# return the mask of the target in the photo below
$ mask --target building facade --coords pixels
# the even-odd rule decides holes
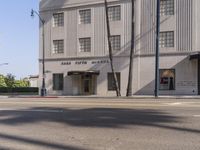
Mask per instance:
[[[109,61],[108,52],[107,34],[105,14],[105,6],[103,0],[40,0],[40,14],[45,21],[45,68],[46,74],[45,79],[48,95],[90,95],[111,96],[116,95]],[[200,49],[200,33],[198,29],[200,26],[200,14],[198,9],[200,5],[200,0],[160,0],[161,4],[160,9],[161,22],[160,39],[160,94],[167,95],[196,95],[200,94],[200,65],[198,52]],[[135,37],[134,35],[135,45],[133,63],[133,93],[137,95],[150,95],[154,94],[155,65],[155,43],[156,38],[155,34],[156,28],[156,0],[135,0],[135,6],[134,10],[135,14]],[[129,62],[131,42],[131,15],[132,9],[131,4],[131,0],[108,0],[109,9],[108,7],[111,32],[111,43],[113,51],[114,61],[114,66],[120,86],[121,93],[125,97],[127,88],[128,80]],[[42,58],[42,29],[41,27],[40,38],[40,58]],[[42,65],[40,60],[40,79],[42,76]]]
[[[28,79],[29,83],[30,83],[30,87],[39,87],[39,75],[30,75]]]

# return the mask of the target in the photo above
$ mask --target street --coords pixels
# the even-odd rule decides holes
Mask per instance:
[[[93,98],[35,98],[0,98],[0,149],[3,150],[200,150],[200,100],[196,99],[130,99]]]

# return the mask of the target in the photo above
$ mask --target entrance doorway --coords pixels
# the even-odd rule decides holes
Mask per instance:
[[[82,86],[83,90],[82,88],[83,94],[84,95],[93,95],[94,94],[94,90],[92,86],[93,84],[92,75],[83,75],[82,78]]]
[[[68,72],[68,75],[72,77],[72,89],[76,89],[74,90],[72,90],[73,95],[96,95],[97,93],[97,78],[99,74],[99,71],[72,71]]]

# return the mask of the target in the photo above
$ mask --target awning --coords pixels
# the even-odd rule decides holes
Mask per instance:
[[[99,75],[100,73],[100,71],[96,71],[90,70],[88,71],[70,71],[68,72],[68,76],[75,75]]]
[[[190,60],[199,59],[200,59],[200,52],[196,52],[198,53],[194,53],[190,54]]]

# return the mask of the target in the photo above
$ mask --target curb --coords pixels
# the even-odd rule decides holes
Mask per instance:
[[[115,100],[120,99],[131,99],[129,100],[134,99],[152,99],[150,100],[155,99],[200,99],[200,96],[160,96],[156,98],[153,96],[136,96],[128,97],[122,96],[124,97],[106,96],[108,97],[104,96],[45,96],[45,97],[34,95],[32,96],[28,95],[30,96],[22,95],[13,95],[11,96],[0,96],[0,100],[2,98],[33,98],[42,99],[40,98],[47,99],[59,98],[63,98],[70,99],[68,98],[74,99],[78,98],[85,99],[117,99]]]

